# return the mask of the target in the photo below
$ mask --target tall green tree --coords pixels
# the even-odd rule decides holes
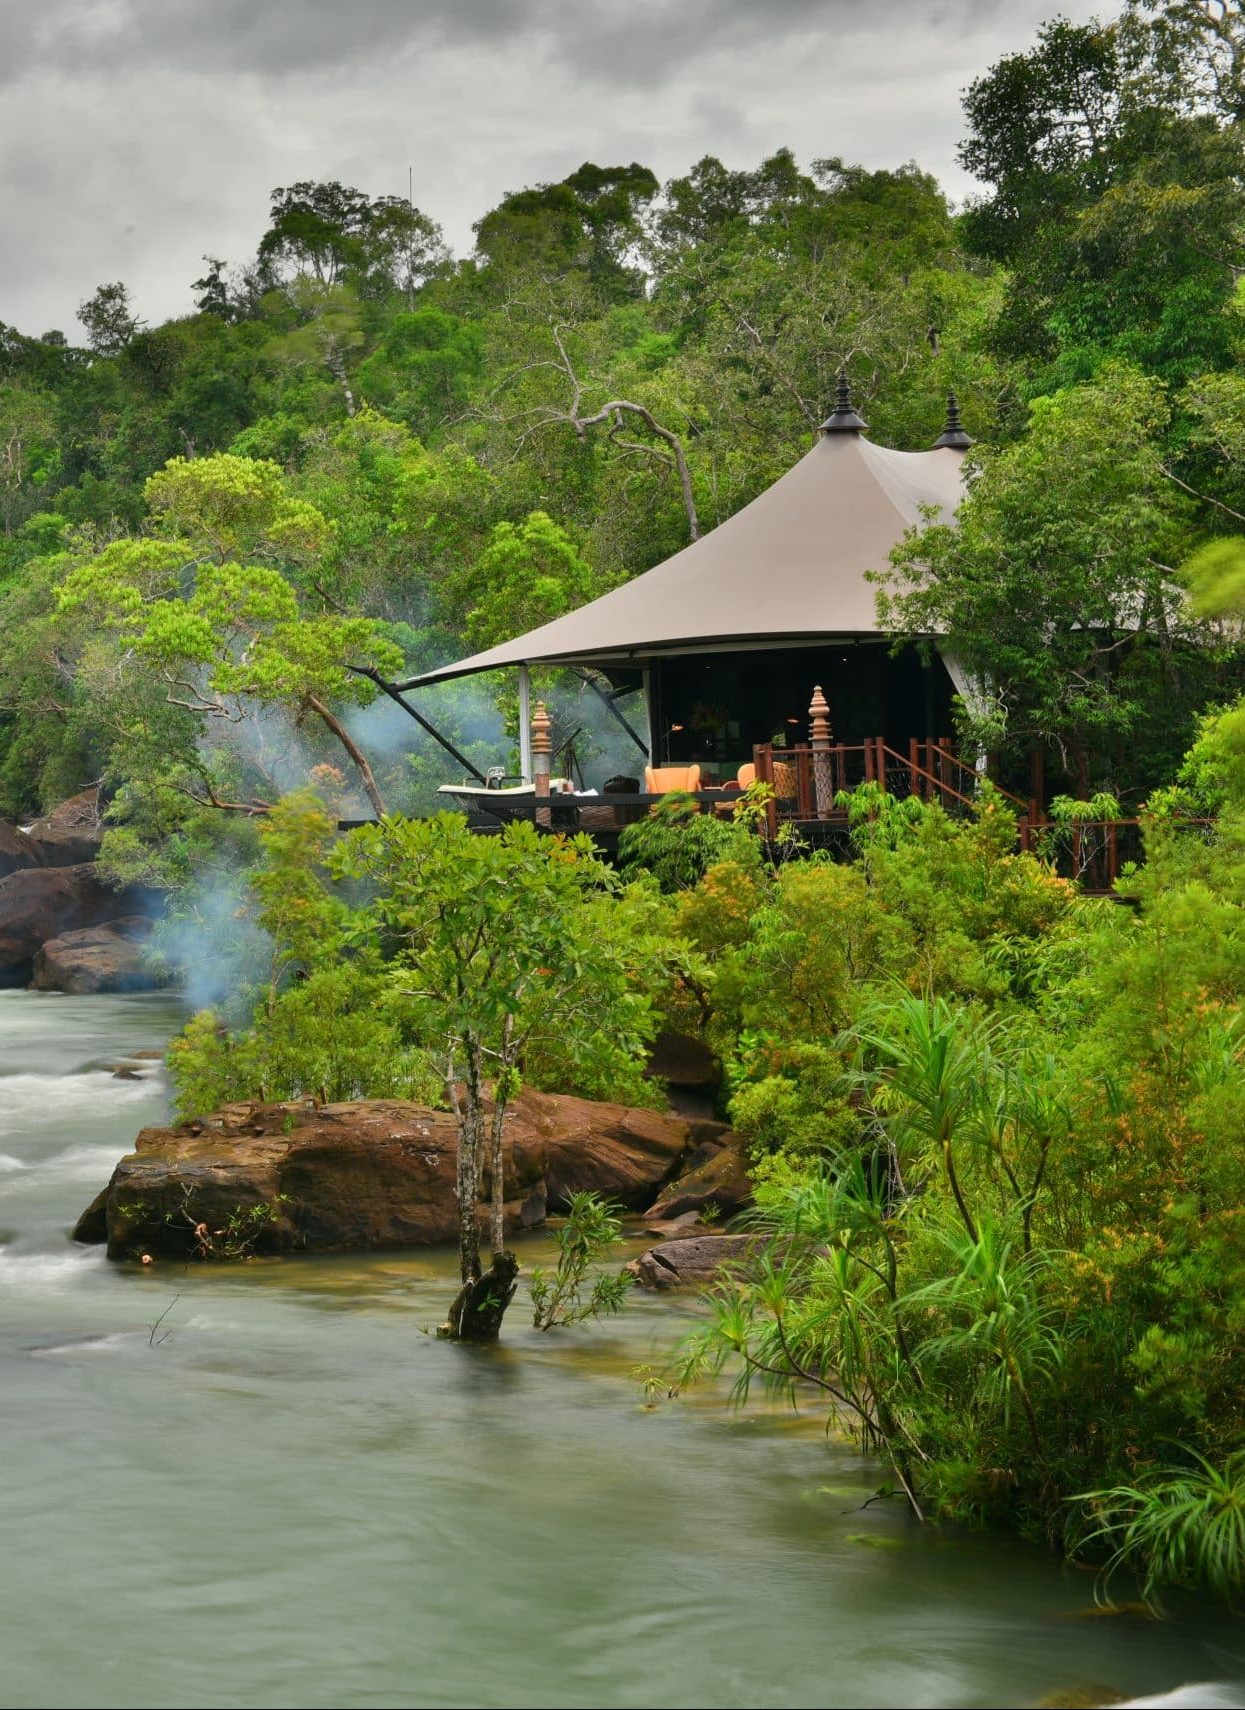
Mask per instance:
[[[439,227],[404,197],[369,198],[364,192],[336,181],[305,180],[272,191],[269,227],[259,244],[259,268],[270,282],[306,273],[327,291],[348,284],[364,295],[375,296],[395,292],[403,296],[409,309],[413,294],[426,279],[446,264],[447,254]]]
[[[7,537],[38,507],[40,498],[54,486],[59,462],[55,431],[54,400],[45,392],[29,385],[0,382],[0,525]]]
[[[374,899],[358,921],[358,937],[373,942],[380,931],[394,947],[389,977],[392,1004],[413,1037],[440,1051],[447,1095],[458,1121],[457,1191],[462,1288],[451,1309],[446,1331],[456,1339],[495,1339],[516,1284],[517,1260],[505,1249],[504,1129],[507,1105],[519,1087],[523,1062],[546,1041],[555,1045],[564,1060],[623,1071],[637,1064],[656,1027],[649,991],[662,965],[618,895],[618,880],[598,858],[589,838],[545,839],[526,822],[508,826],[497,839],[473,836],[461,815],[442,814],[428,820],[389,820],[351,832],[333,855],[333,870],[342,878],[366,883]],[[481,1264],[478,1213],[485,1171],[489,1180],[490,1267]]]
[[[892,554],[893,570],[883,577],[878,609],[885,625],[911,638],[938,636],[977,682],[978,692],[964,709],[965,734],[987,748],[1022,754],[1034,745],[1050,745],[1079,795],[1115,777],[1129,747],[1157,716],[1170,725],[1177,708],[1176,649],[1198,635],[1176,569],[1190,535],[1185,501],[1161,469],[1157,446],[1169,409],[1161,387],[1138,372],[1113,365],[1091,385],[1070,388],[1034,403],[1028,434],[1012,447],[973,453],[968,492],[955,523],[943,519],[911,533]]]
[[[1241,335],[1231,308],[1245,222],[1238,123],[1231,96],[1231,25],[1222,41],[1213,27],[1219,7],[1172,4],[1133,5],[1115,22],[1075,25],[1061,18],[1043,26],[1031,52],[1008,55],[970,87],[964,103],[970,131],[961,149],[961,162],[992,188],[964,217],[969,246],[1008,265],[1012,276],[1000,341],[1047,377],[1082,378],[1104,360],[1123,357],[1175,381],[1230,362]]]
[[[342,709],[371,701],[377,690],[349,666],[370,664],[392,675],[403,657],[373,621],[307,606],[278,563],[304,567],[321,553],[331,525],[310,503],[289,497],[277,466],[222,455],[190,462],[176,458],[146,484],[148,504],[164,526],[163,537],[117,540],[70,569],[58,594],[58,609],[69,618],[89,619],[89,638],[81,641],[81,670],[100,693],[108,683],[121,738],[113,747],[119,764],[126,765],[126,722],[133,718],[148,736],[151,688],[157,684],[166,705],[182,715],[176,757],[192,799],[216,807],[265,807],[264,800],[227,804],[216,790],[204,740],[213,727],[230,737],[230,748],[248,732],[256,755],[264,749],[263,709],[282,709],[296,729],[308,719],[319,725],[344,752],[376,812],[385,809],[370,763],[343,720]]]
[[[90,348],[100,356],[114,356],[120,354],[143,324],[133,306],[129,289],[124,283],[117,281],[100,285],[92,295],[79,306],[78,317],[85,329]]]
[[[502,274],[535,266],[543,271],[582,273],[605,299],[615,301],[640,295],[643,279],[633,253],[641,237],[641,214],[658,190],[658,180],[648,168],[634,162],[627,166],[603,167],[588,161],[565,179],[509,194],[475,226],[479,257]]]

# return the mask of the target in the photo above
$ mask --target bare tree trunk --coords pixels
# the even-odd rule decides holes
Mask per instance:
[[[449,1339],[477,1342],[496,1341],[502,1320],[515,1292],[519,1264],[514,1255],[501,1250],[502,1235],[495,1233],[491,1267],[483,1273],[480,1264],[477,1215],[484,1134],[482,1062],[479,1037],[469,1033],[465,1042],[465,1106],[454,1096],[459,1128],[457,1175],[461,1286],[440,1333]],[[500,1139],[505,1110],[495,1108],[493,1128],[493,1230],[497,1231],[504,1191],[500,1159]]]
[[[369,762],[341,722],[318,697],[308,694],[305,703],[325,724],[346,751],[358,772],[365,791],[378,816],[384,816],[388,811],[379,790]]]
[[[1088,755],[1084,744],[1078,741],[1074,746],[1074,754],[1077,789],[1082,800],[1088,799],[1090,787],[1089,778],[1089,764]]]
[[[328,366],[342,388],[348,416],[352,418],[356,415],[356,405],[343,360],[339,349],[334,341],[330,341],[327,356]]]
[[[495,1258],[504,1251],[504,1178],[502,1145],[505,1114],[505,1106],[499,1102],[494,1108],[492,1125],[490,1165],[491,1189],[490,1226],[491,1251]]]
[[[506,1106],[505,1101],[513,1027],[513,1017],[508,1015],[504,1020],[499,1072],[495,1085],[490,1154],[491,1201],[490,1224],[491,1249],[495,1265],[504,1252],[504,1210],[505,1198],[503,1148],[503,1137]]]
[[[673,431],[659,423],[647,407],[632,400],[615,397],[591,415],[584,415],[582,408],[583,386],[576,372],[560,330],[557,326],[550,326],[550,333],[559,355],[558,364],[566,375],[571,388],[571,404],[561,418],[569,422],[582,440],[590,427],[606,423],[611,423],[610,438],[627,450],[642,452],[674,468],[677,475],[691,541],[697,541],[701,534],[692,481],[681,440]],[[624,411],[638,418],[668,449],[664,453],[642,442],[625,441],[620,438]]]
[[[660,424],[646,407],[630,400],[614,398],[593,415],[573,418],[575,429],[582,435],[587,428],[613,418],[615,425],[615,436],[621,425],[621,414],[627,412],[639,417],[651,432],[669,448],[669,458],[662,460],[673,464],[677,474],[683,506],[688,525],[690,540],[695,541],[700,538],[700,527],[690,472],[679,436]],[[635,442],[618,441],[632,449],[644,449]]]
[[[481,1343],[497,1340],[504,1315],[515,1293],[519,1262],[512,1252],[495,1255],[489,1271],[463,1285],[451,1308],[447,1322],[440,1333],[448,1339]]]
[[[459,1113],[459,1136],[456,1179],[459,1221],[460,1271],[464,1282],[477,1280],[481,1273],[477,1216],[483,1131],[483,1096],[480,1045],[477,1037],[470,1032],[465,1042],[465,1108]]]

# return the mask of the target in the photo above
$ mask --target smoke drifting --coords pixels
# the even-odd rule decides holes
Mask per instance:
[[[257,924],[246,855],[238,848],[233,857],[204,867],[154,932],[149,953],[156,965],[177,978],[192,1009],[212,1008],[232,1023],[245,1020],[269,972],[273,941]],[[204,748],[250,771],[272,798],[299,788],[318,788],[331,812],[343,819],[370,819],[374,815],[345,754],[320,727],[302,726],[279,709],[260,708],[238,724],[209,732]],[[437,793],[443,783],[475,782],[451,756],[389,697],[381,696],[367,707],[354,709],[344,721],[351,736],[371,762],[389,811],[414,817],[457,808],[452,799]],[[410,693],[410,699],[482,773],[499,764],[518,774],[517,693],[510,673],[458,681]],[[572,747],[576,782],[598,790],[611,774],[639,774],[644,758],[592,690],[569,672],[556,672],[535,679],[532,693],[546,700],[554,720],[555,771],[564,771]],[[630,723],[642,726],[642,705],[637,696],[626,701]],[[325,762],[341,785],[326,788]]]

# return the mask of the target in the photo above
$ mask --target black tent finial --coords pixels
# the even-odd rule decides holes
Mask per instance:
[[[972,446],[975,442],[962,425],[957,397],[953,390],[948,392],[946,420],[942,432],[934,445],[934,449],[948,448],[965,450]]]
[[[836,404],[834,410],[820,425],[819,431],[823,433],[850,432],[861,432],[867,430],[867,424],[855,409],[852,403],[850,387],[845,368],[841,367],[838,375]]]

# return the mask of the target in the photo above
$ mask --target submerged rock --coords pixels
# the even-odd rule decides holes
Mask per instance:
[[[704,1285],[715,1280],[727,1272],[729,1267],[747,1259],[753,1251],[764,1244],[766,1238],[755,1234],[702,1233],[673,1238],[654,1246],[629,1263],[626,1269],[644,1287],[654,1290],[663,1290],[675,1287]]]
[[[162,983],[142,962],[142,948],[152,924],[145,916],[129,916],[103,924],[67,932],[44,943],[33,958],[31,987],[80,994],[123,992],[151,989]]]
[[[455,1188],[456,1129],[453,1115],[402,1101],[378,1100],[338,1104],[238,1104],[172,1128],[146,1128],[73,1232],[83,1242],[106,1240],[111,1258],[142,1252],[185,1257],[201,1250],[195,1227],[202,1226],[218,1252],[229,1245],[229,1230],[247,1229],[248,1250],[273,1253],[398,1247],[453,1241],[457,1235]],[[532,1227],[576,1190],[595,1191],[633,1210],[644,1206],[705,1138],[705,1126],[670,1114],[525,1090],[508,1111],[504,1144],[509,1228]]]

